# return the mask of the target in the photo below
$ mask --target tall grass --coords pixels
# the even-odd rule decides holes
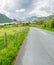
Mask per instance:
[[[7,35],[7,41],[8,45],[12,43],[13,42],[15,38],[14,39],[14,35],[16,31],[18,35],[19,30],[20,31],[24,29],[21,27],[16,27],[14,28],[1,28],[0,31],[0,50],[4,48],[5,48],[4,39],[4,34],[6,31]],[[14,32],[14,31],[15,31],[15,32]]]
[[[17,54],[18,51],[19,53],[19,48],[20,50],[22,43],[23,45],[23,40],[24,40],[29,30],[29,28],[27,28],[22,32],[18,32],[18,35],[16,40],[12,38],[14,37],[10,36],[9,35],[9,39],[12,39],[8,41],[9,43],[8,47],[1,50],[0,53],[0,65],[12,65],[12,63],[14,59]],[[12,40],[12,41],[11,42],[11,40]]]

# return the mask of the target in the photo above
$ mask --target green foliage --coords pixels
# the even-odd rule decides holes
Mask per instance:
[[[45,22],[41,19],[37,20],[34,20],[34,24],[35,23],[39,25],[41,25]]]
[[[51,21],[50,19],[49,26],[49,27],[54,28],[54,19],[52,19]]]
[[[12,37],[11,35],[9,36],[8,34],[8,40],[9,44],[8,47],[1,50],[0,51],[0,65],[12,65],[12,63],[14,59],[17,54],[17,51],[18,53],[20,48],[21,48],[22,43],[26,36],[29,30],[29,28],[25,28],[27,29],[20,29],[25,31],[19,32],[18,31],[18,35],[16,40],[12,39],[14,38],[12,34]],[[12,33],[12,32],[11,31],[11,33]],[[12,40],[12,41],[11,42],[11,40]]]
[[[42,25],[44,22],[44,21],[40,19],[38,22],[38,24]]]
[[[50,17],[51,18],[47,21],[44,21],[40,19],[41,20],[34,20],[34,23],[36,23],[31,25],[31,26],[40,28],[49,30],[54,31],[54,16]]]

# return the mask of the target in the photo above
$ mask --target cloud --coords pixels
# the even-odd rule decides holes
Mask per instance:
[[[35,9],[33,11],[29,12],[29,15],[33,16],[31,15],[42,16],[48,16],[52,14],[50,13],[45,12],[47,11],[43,11]]]
[[[22,17],[23,16],[25,17],[27,14],[30,8],[31,8],[32,6],[31,6],[32,4],[31,4],[32,1],[31,0],[0,0],[0,7],[1,9],[0,9],[0,13],[2,13],[8,16],[8,17],[12,17],[13,18],[17,16],[17,19],[18,17]],[[25,12],[25,10],[27,11]],[[27,13],[26,13],[27,12]],[[14,16],[13,15],[14,15]]]
[[[21,18],[35,15],[36,16],[47,16],[53,14],[54,14],[54,0],[0,0],[0,13],[4,14],[9,17],[12,18]]]
[[[0,9],[0,13],[4,14],[9,17],[10,13],[2,8],[1,6]]]
[[[15,11],[18,13],[23,12],[26,10],[24,9],[20,9]]]
[[[48,1],[47,5],[43,8],[41,9],[44,10],[50,13],[54,14],[54,0],[48,0]]]
[[[48,3],[48,1],[44,0],[46,1],[39,1],[36,3],[34,3],[34,7],[35,6],[33,10],[29,12],[29,15],[33,15],[40,16],[47,16],[52,14],[50,13],[49,13],[43,9],[41,8],[45,8]]]

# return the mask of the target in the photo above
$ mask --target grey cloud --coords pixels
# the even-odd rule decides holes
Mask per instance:
[[[45,7],[41,8],[41,10],[45,10],[46,12],[54,14],[54,0],[49,0],[47,5]]]
[[[34,0],[19,0],[19,1],[17,0],[13,0],[14,4],[14,6],[13,6],[10,4],[6,4],[5,6],[5,10],[12,12],[15,10],[23,8],[25,9],[29,9],[28,10],[32,8],[32,4],[33,2],[32,1]],[[11,1],[10,0],[10,2],[11,2]]]
[[[20,17],[21,16],[22,18],[22,14],[24,16],[28,16],[28,12],[32,10],[34,6],[33,7],[33,3],[37,0],[12,0],[14,4],[14,6],[10,3],[11,4],[6,4],[4,7],[5,10],[9,12],[10,12],[11,16],[15,15],[15,19],[17,16]],[[24,13],[18,13],[18,15],[17,14],[15,11],[15,10],[22,9],[22,8],[26,10]],[[11,2],[11,1],[10,0],[10,2]]]
[[[30,14],[27,14],[35,8],[33,7],[35,7],[37,6],[33,4],[41,1],[43,1],[41,0],[9,0],[10,2],[13,1],[13,4],[9,3],[8,5],[7,2],[4,6],[4,10],[10,13],[11,15],[9,16],[15,18],[22,17],[26,17]],[[43,11],[54,13],[54,1],[53,0],[49,0],[49,3],[44,7],[40,9],[43,10],[45,10]],[[16,13],[15,11],[20,9],[25,9],[25,12],[20,13]],[[46,0],[42,0],[44,1],[46,1]]]

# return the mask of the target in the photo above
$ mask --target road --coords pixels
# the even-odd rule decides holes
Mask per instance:
[[[30,30],[30,31],[27,38],[25,42],[25,44],[19,57],[19,58],[16,59],[15,64],[16,65],[54,65],[54,33],[52,32],[47,31],[40,29],[31,27]]]

